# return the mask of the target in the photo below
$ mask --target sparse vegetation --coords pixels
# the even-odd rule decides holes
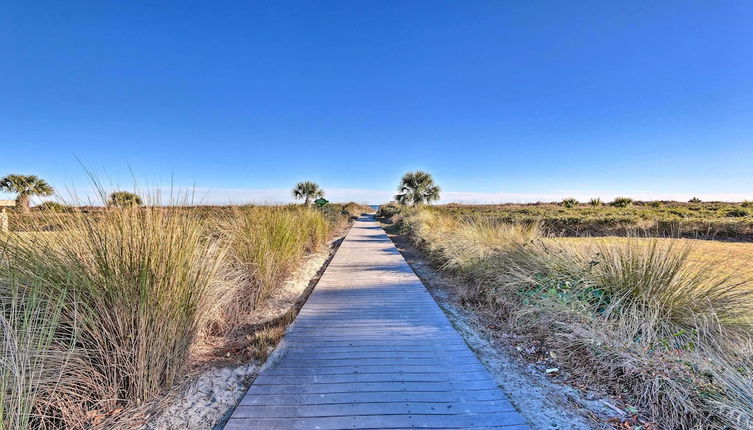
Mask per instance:
[[[702,201],[702,200],[696,197],[693,197],[687,202],[692,203],[701,203]]]
[[[579,204],[578,200],[574,198],[570,197],[571,198],[566,198],[562,200],[562,205],[567,208],[572,208],[578,206]]]
[[[420,170],[418,171],[406,173],[401,179],[399,186],[397,188],[398,194],[394,196],[395,200],[401,205],[411,205],[415,206],[424,204],[428,204],[433,202],[439,200],[440,196],[441,188],[435,184],[433,177],[428,173]]]
[[[591,206],[598,207],[603,205],[602,200],[599,198],[591,198],[589,201],[589,205]]]
[[[637,405],[647,421],[667,429],[706,428],[710,429],[747,428],[753,425],[751,367],[753,308],[753,281],[744,271],[719,269],[722,258],[697,258],[692,242],[663,239],[580,239],[576,242],[551,238],[535,223],[509,223],[486,216],[458,215],[425,208],[401,213],[403,229],[444,269],[466,281],[460,292],[467,304],[485,315],[494,315],[497,324],[516,334],[519,342],[531,342],[533,359],[547,362],[567,372],[569,379],[608,390],[631,405]]]
[[[726,238],[747,239],[753,237],[753,217],[740,204],[715,202],[707,202],[695,204],[675,202],[636,202],[629,207],[599,206],[581,206],[570,208],[550,203],[490,205],[460,205],[456,204],[433,206],[434,210],[458,216],[470,215],[488,217],[500,222],[519,223],[540,223],[547,233],[560,236],[592,236],[636,234],[661,237]],[[728,216],[731,211],[735,216]]]

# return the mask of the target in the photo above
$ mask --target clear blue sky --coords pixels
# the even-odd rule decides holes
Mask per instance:
[[[600,196],[753,198],[753,3],[746,1],[582,1],[265,1],[55,1],[7,1],[0,4],[0,175],[13,172],[40,175],[59,187],[84,187],[88,184],[76,156],[118,186],[130,187],[132,170],[140,183],[187,186],[214,190],[218,200],[286,199],[289,188],[298,180],[315,179],[336,199],[380,201],[389,197],[404,171],[421,168],[432,172],[446,191],[445,200],[480,201]]]

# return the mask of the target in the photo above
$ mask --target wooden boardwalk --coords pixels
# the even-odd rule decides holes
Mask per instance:
[[[311,295],[279,346],[233,413],[224,429],[396,429],[419,428],[448,429],[529,429],[525,422],[467,346],[380,226],[368,215],[356,221]]]

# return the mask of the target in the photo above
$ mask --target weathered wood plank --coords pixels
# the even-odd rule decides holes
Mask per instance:
[[[235,418],[312,417],[332,417],[355,416],[384,415],[409,415],[413,414],[426,415],[443,415],[476,414],[499,412],[512,412],[516,409],[508,402],[487,401],[489,402],[445,403],[378,403],[374,404],[362,403],[349,403],[329,405],[274,406],[266,405],[253,405],[239,406],[236,411]]]
[[[433,414],[425,415],[386,415],[306,418],[298,417],[272,418],[254,418],[250,419],[238,418],[231,418],[225,428],[229,430],[254,428],[265,429],[314,429],[330,430],[352,428],[384,429],[412,427],[416,428],[453,429],[468,427],[516,425],[525,424],[524,419],[516,412],[497,412],[493,413],[458,415],[437,415]],[[248,427],[252,422],[255,427]]]

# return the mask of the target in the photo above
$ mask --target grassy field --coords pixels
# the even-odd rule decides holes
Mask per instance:
[[[691,251],[688,260],[690,264],[696,264],[702,267],[710,267],[722,273],[743,278],[753,277],[753,243],[745,242],[733,242],[705,240],[660,238],[658,242],[670,242],[677,243],[682,247],[689,247]],[[631,241],[649,246],[653,239],[647,238],[602,237],[594,238],[579,238],[557,238],[552,240],[559,242],[573,245],[577,247],[597,247],[611,244],[616,246],[623,245],[627,242]]]
[[[637,408],[632,425],[666,429],[741,429],[753,427],[753,274],[750,268],[753,244],[684,239],[635,237],[562,237],[545,227],[547,222],[537,217],[509,222],[510,210],[485,207],[406,208],[391,218],[436,264],[438,268],[459,277],[461,288],[457,291],[466,304],[503,329],[536,351],[532,359],[546,362],[564,372],[570,382],[603,390],[622,401],[625,407]]]
[[[231,335],[240,316],[254,311],[296,267],[304,255],[324,247],[335,232],[364,209],[356,204],[311,208],[299,206],[199,208],[151,207],[63,212],[35,212],[23,219],[24,231],[0,234],[0,362],[0,429],[75,429],[110,428],[135,409],[152,401],[183,380],[193,345],[208,333]]]
[[[616,207],[608,205],[593,206],[585,204],[580,204],[570,207],[560,204],[546,203],[542,204],[472,205],[445,205],[432,207],[437,211],[455,216],[479,216],[491,218],[501,222],[520,223],[536,222],[541,224],[548,233],[561,236],[582,236],[619,235],[640,233],[641,235],[704,238],[741,238],[749,240],[753,237],[753,210],[748,203],[733,204],[716,202],[698,203],[658,202],[638,202],[625,207]]]

